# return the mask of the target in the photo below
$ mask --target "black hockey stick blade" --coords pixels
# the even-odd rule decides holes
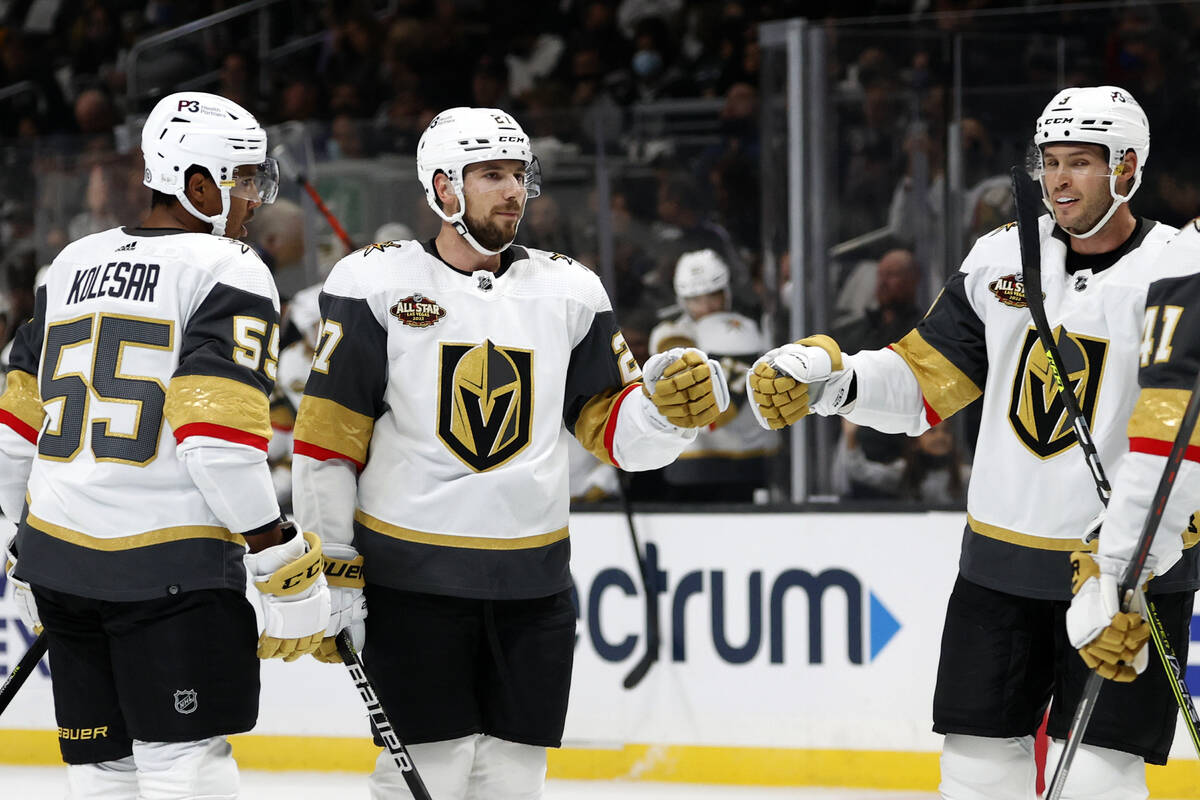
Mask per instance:
[[[1161,477],[1152,500],[1140,537],[1118,588],[1122,611],[1128,611],[1130,597],[1142,572],[1166,505],[1188,446],[1200,412],[1200,373],[1191,387],[1191,394]],[[1104,681],[1097,671],[1093,671],[1087,680],[1061,755],[1046,795],[1046,800],[1057,800],[1061,797],[1070,765],[1088,726]]]
[[[432,800],[430,795],[408,751],[395,732],[384,711],[359,655],[354,646],[348,630],[342,630],[335,639],[338,652],[349,671],[357,689],[367,708],[370,721],[403,777],[415,800]]]
[[[37,637],[0,687],[0,715],[4,712],[18,691],[36,668],[38,663],[46,652],[48,644],[47,638],[43,630]]]

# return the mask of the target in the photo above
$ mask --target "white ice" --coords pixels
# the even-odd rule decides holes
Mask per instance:
[[[693,784],[615,781],[551,781],[546,790],[546,800],[686,800],[850,800],[936,800],[934,793],[888,792],[862,789],[702,786]],[[273,772],[242,770],[242,797],[255,800],[328,800],[332,795],[341,800],[368,800],[365,776],[351,773],[307,772]],[[60,767],[25,767],[0,765],[0,798],[7,800],[57,800],[65,796],[65,770]]]

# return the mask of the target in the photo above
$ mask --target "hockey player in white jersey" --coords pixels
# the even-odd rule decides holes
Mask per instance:
[[[783,427],[811,412],[842,415],[855,424],[916,435],[983,395],[982,422],[968,495],[968,513],[957,580],[947,610],[933,710],[934,730],[944,734],[941,795],[952,800],[1026,800],[1034,796],[1033,735],[1051,698],[1048,734],[1064,740],[1089,667],[1072,649],[1089,643],[1110,624],[1112,604],[1095,603],[1101,581],[1091,581],[1072,605],[1072,553],[1102,506],[1036,335],[1025,299],[1017,232],[1011,223],[979,239],[921,324],[887,349],[845,355],[829,337],[814,337],[770,351],[757,363],[751,381],[764,426]],[[1130,466],[1140,464],[1146,473],[1132,482],[1141,490],[1151,480],[1141,440],[1171,439],[1152,414],[1182,409],[1177,395],[1164,407],[1156,394],[1139,404],[1138,369],[1153,382],[1180,366],[1170,356],[1170,329],[1181,316],[1149,287],[1163,269],[1156,263],[1176,229],[1133,215],[1128,203],[1141,184],[1151,142],[1148,121],[1132,95],[1116,86],[1063,89],[1036,120],[1039,174],[1050,215],[1039,220],[1044,306],[1066,365],[1066,379],[1091,427],[1100,458],[1123,484]],[[1162,669],[1153,669],[1132,681],[1106,685],[1062,795],[1073,800],[1128,800],[1147,797],[1144,763],[1165,764],[1174,732],[1177,709]],[[1200,507],[1200,481],[1178,481],[1176,509],[1159,535],[1166,553],[1149,588],[1180,662],[1185,664],[1193,596],[1198,584],[1195,537],[1185,532],[1186,510]],[[1138,513],[1118,496],[1110,513],[1126,533]],[[1104,575],[1119,574],[1128,550],[1113,544],[1112,558],[1101,559]],[[1107,674],[1128,681],[1144,666],[1144,651],[1125,668]],[[1127,424],[1136,406],[1140,411],[1127,436]],[[1142,418],[1152,434],[1135,434]],[[1165,384],[1180,385],[1176,373]]]
[[[153,190],[150,212],[138,226],[109,229],[69,244],[55,259],[37,293],[35,316],[19,333],[0,407],[0,503],[6,516],[21,523],[5,559],[27,625],[45,627],[60,741],[72,798],[160,800],[237,797],[239,777],[225,735],[252,729],[258,713],[259,657],[297,657],[319,646],[330,608],[318,540],[282,523],[265,458],[270,431],[268,405],[278,357],[278,297],[269,272],[249,247],[238,241],[256,207],[275,198],[276,182],[265,133],[248,112],[220,96],[192,92],[168,95],[156,105],[143,127],[144,183]]]
[[[540,193],[536,162],[521,126],[502,109],[460,108],[445,110],[432,120],[417,145],[417,174],[430,206],[444,221],[437,237],[429,241],[382,242],[352,253],[336,264],[321,293],[322,334],[296,422],[293,468],[298,521],[322,537],[335,607],[327,634],[347,628],[365,640],[364,656],[387,714],[437,800],[541,798],[548,748],[561,745],[575,638],[575,614],[569,595],[567,436],[574,435],[595,457],[626,470],[653,469],[672,461],[729,403],[721,367],[695,349],[679,349],[650,358],[643,371],[628,350],[598,276],[568,256],[512,245],[527,199]],[[411,797],[399,771],[384,752],[369,782],[373,798]]]
[[[684,252],[677,261],[673,278],[673,286],[681,314],[658,323],[649,333],[649,346],[651,353],[663,352],[674,347],[687,347],[696,345],[695,326],[699,320],[710,314],[729,309],[731,300],[729,267],[713,249]]]

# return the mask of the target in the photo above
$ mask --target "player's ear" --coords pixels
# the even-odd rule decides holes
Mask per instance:
[[[452,215],[457,212],[457,198],[454,191],[452,183],[447,175],[443,172],[439,171],[433,178],[434,188],[443,210],[447,215]]]
[[[214,196],[219,201],[216,190],[216,185],[205,172],[198,170],[186,180],[186,194],[196,208],[205,213],[210,213],[207,208],[213,201]]]

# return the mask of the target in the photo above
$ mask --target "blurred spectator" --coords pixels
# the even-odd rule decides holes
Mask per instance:
[[[663,473],[671,500],[691,502],[752,502],[756,489],[765,488],[767,480],[767,458],[775,453],[779,446],[779,432],[765,430],[759,425],[746,401],[746,378],[751,365],[768,347],[755,321],[734,312],[718,311],[701,317],[694,325],[695,345],[722,364],[729,383],[731,402],[729,409],[707,428],[700,431],[696,439],[675,462],[665,467]]]
[[[322,100],[321,85],[314,77],[303,74],[292,75],[287,81],[278,96],[278,109],[275,117],[280,121],[305,121],[317,119],[321,116]]]
[[[74,104],[74,112],[76,123],[80,132],[89,137],[99,136],[106,145],[111,143],[112,129],[116,121],[115,110],[111,99],[107,92],[99,88],[93,87],[81,91]]]
[[[249,55],[239,49],[225,53],[221,60],[218,85],[216,93],[239,104],[256,115],[261,106],[255,86],[256,76]]]
[[[964,463],[964,458],[952,425],[943,422],[927,431],[912,441],[906,457],[900,484],[900,496],[904,499],[930,505],[957,505],[965,502],[970,466]]]
[[[504,60],[486,52],[478,58],[472,76],[470,105],[477,107],[510,109],[513,104],[513,98],[509,91],[508,67]]]
[[[363,158],[371,155],[365,140],[366,132],[362,122],[348,114],[339,114],[331,121],[329,138],[326,142],[326,156],[332,160],[343,158]]]
[[[921,272],[912,252],[903,248],[887,252],[881,257],[875,270],[874,304],[857,317],[832,329],[831,334],[845,353],[855,353],[861,350],[882,348],[897,341],[919,321],[923,313],[916,303]]]
[[[281,296],[290,297],[306,284],[303,261],[305,250],[305,217],[302,208],[290,200],[279,198],[275,203],[261,206],[255,210],[253,218],[247,226],[249,243],[254,247],[273,274]]]
[[[574,253],[579,251],[574,245],[570,219],[562,214],[558,201],[553,193],[548,193],[528,204],[525,216],[520,229],[520,238],[524,244],[534,248],[560,253]]]
[[[694,88],[686,71],[676,61],[676,56],[666,23],[659,17],[651,16],[638,23],[634,41],[634,49],[627,68],[620,72],[619,82],[616,86],[618,100],[624,104],[651,102],[660,99],[688,96],[693,93]]]
[[[84,199],[85,206],[83,210],[72,218],[68,226],[67,237],[70,242],[91,234],[117,227],[122,221],[112,211],[114,197],[120,203],[113,184],[112,172],[97,163],[89,170]]]

